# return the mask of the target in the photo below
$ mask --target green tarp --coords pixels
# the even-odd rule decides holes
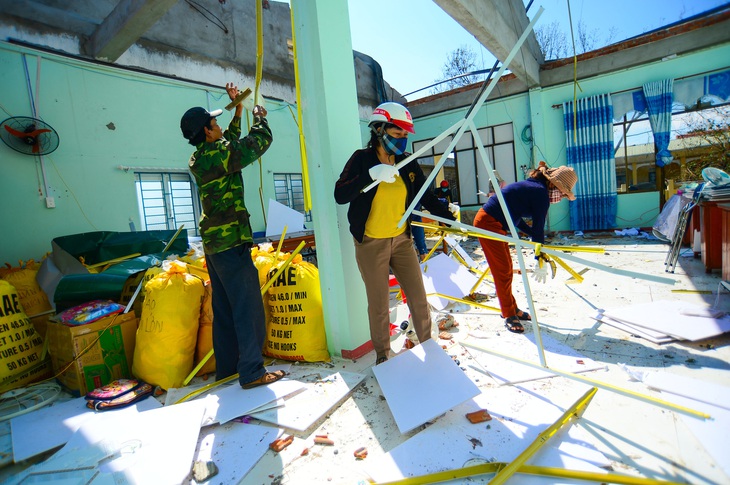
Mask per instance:
[[[166,251],[162,252],[178,231],[164,230],[119,233],[106,231],[101,231],[67,236],[56,238],[52,241],[52,255],[53,261],[63,275],[56,288],[53,298],[57,312],[76,305],[99,299],[107,299],[119,301],[125,284],[130,277],[153,266],[158,265],[170,255],[184,256],[188,249],[188,242],[186,232],[182,231]],[[126,257],[136,253],[142,255],[116,263],[98,274],[89,273],[86,266]]]

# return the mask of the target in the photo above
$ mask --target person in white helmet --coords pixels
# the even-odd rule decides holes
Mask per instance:
[[[390,345],[389,301],[389,274],[391,270],[405,294],[418,340],[422,343],[430,338],[432,324],[418,258],[411,239],[409,221],[402,227],[397,226],[426,180],[423,171],[415,160],[398,169],[394,166],[409,155],[406,151],[408,133],[415,133],[410,112],[399,103],[387,102],[378,106],[372,113],[369,123],[371,137],[366,147],[355,151],[344,167],[335,185],[334,196],[338,204],[349,204],[348,217],[350,231],[354,238],[356,259],[366,289],[371,340],[376,352],[376,365],[388,360]],[[434,196],[430,190],[424,193],[420,203],[434,215],[454,220],[454,216]],[[380,182],[377,187],[365,192],[361,191],[375,181]]]

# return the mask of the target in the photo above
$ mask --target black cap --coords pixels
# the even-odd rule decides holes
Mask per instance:
[[[185,112],[181,119],[180,125],[183,136],[188,140],[193,139],[203,128],[203,127],[208,125],[210,119],[218,116],[224,112],[220,109],[209,112],[205,109],[201,107],[194,107]]]

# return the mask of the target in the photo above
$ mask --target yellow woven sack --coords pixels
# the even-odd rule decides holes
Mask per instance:
[[[210,280],[205,283],[205,288],[203,300],[201,306],[195,356],[195,367],[204,358],[213,347],[212,333],[213,329],[212,292]],[[216,364],[215,355],[212,355],[195,375],[202,376],[216,371]]]
[[[52,310],[52,307],[47,296],[36,281],[36,275],[41,265],[32,260],[30,260],[25,263],[21,261],[18,267],[4,269],[2,278],[9,283],[16,289],[22,305],[27,316],[31,317]]]
[[[262,288],[268,282],[269,276],[269,272],[277,260],[270,242],[262,245],[257,245],[252,248],[251,255],[254,265],[257,269],[259,281],[259,287]],[[270,312],[267,295],[262,295],[262,299],[265,316],[265,321],[268,322],[270,318]]]
[[[134,376],[164,389],[181,387],[184,380],[191,371],[193,366],[201,307],[204,291],[203,283],[200,279],[188,273],[185,263],[178,261],[164,261],[163,272],[151,279],[145,286],[146,295],[143,305],[141,318],[137,332],[132,371]]]
[[[31,322],[28,318],[23,308],[18,291],[9,282],[0,280],[0,394],[46,378],[50,375],[50,359],[41,359],[43,344],[41,336],[37,334]]]
[[[267,292],[270,316],[267,322],[267,336],[264,348],[264,354],[270,357],[288,360],[310,362],[329,361],[323,315],[318,270],[316,266],[296,258],[276,279]],[[272,275],[281,263],[281,261],[269,271]]]

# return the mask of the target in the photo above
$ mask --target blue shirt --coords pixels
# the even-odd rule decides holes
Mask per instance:
[[[531,178],[520,181],[505,186],[501,191],[508,210],[515,226],[530,236],[532,241],[538,243],[544,243],[544,231],[545,221],[549,207],[549,200],[547,187],[545,182]],[[484,211],[502,224],[503,229],[509,234],[510,230],[496,194],[492,195],[483,206]],[[528,225],[522,218],[532,218],[532,226]]]

